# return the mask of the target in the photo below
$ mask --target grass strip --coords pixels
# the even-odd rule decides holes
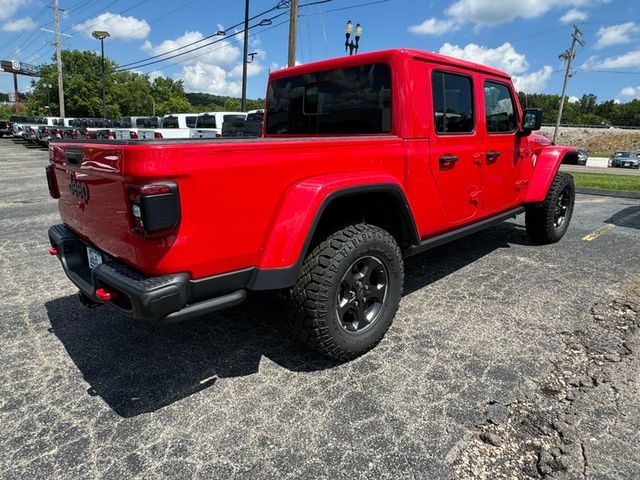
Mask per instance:
[[[571,171],[570,174],[574,177],[576,186],[580,187],[613,190],[640,192],[640,176],[625,175],[605,174],[580,172]]]

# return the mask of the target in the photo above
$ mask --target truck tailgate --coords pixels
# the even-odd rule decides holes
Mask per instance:
[[[129,241],[131,234],[128,199],[125,179],[123,175],[124,152],[122,145],[96,144],[51,144],[50,159],[52,171],[59,193],[59,209],[63,222],[79,235],[111,256],[131,258],[133,245]]]

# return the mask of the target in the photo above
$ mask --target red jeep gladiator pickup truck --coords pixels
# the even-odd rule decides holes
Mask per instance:
[[[562,160],[576,157],[576,149],[541,143],[529,135],[540,126],[541,110],[522,110],[508,74],[488,67],[422,51],[398,49],[322,61],[273,72],[269,77],[263,135],[253,139],[126,141],[52,141],[47,176],[51,195],[57,199],[63,224],[49,228],[50,254],[58,256],[68,277],[78,286],[80,301],[88,306],[105,303],[132,318],[150,321],[178,321],[241,303],[249,290],[289,289],[292,306],[292,327],[300,340],[339,361],[356,357],[379,343],[395,316],[403,288],[403,259],[525,212],[526,232],[537,243],[554,243],[564,235],[572,215],[575,192],[572,176],[557,171]]]

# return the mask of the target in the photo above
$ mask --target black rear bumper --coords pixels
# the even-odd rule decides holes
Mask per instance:
[[[104,255],[104,262],[90,270],[87,255],[87,244],[64,225],[53,225],[48,232],[51,245],[56,251],[66,274],[87,298],[96,303],[106,303],[132,318],[149,321],[173,322],[187,319],[241,303],[246,298],[246,291],[242,288],[229,292],[216,291],[217,295],[202,299],[188,273],[180,273],[151,277],[147,277],[123,264]],[[98,297],[96,292],[99,288],[114,293],[113,298],[105,302]]]

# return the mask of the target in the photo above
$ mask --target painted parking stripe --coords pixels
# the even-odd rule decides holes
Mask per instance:
[[[640,211],[629,214],[618,221],[618,225],[612,224],[606,224],[598,229],[582,238],[582,240],[588,241],[592,241],[594,240],[606,232],[617,226],[620,226],[620,224],[624,224],[627,220],[631,219],[640,215]]]

